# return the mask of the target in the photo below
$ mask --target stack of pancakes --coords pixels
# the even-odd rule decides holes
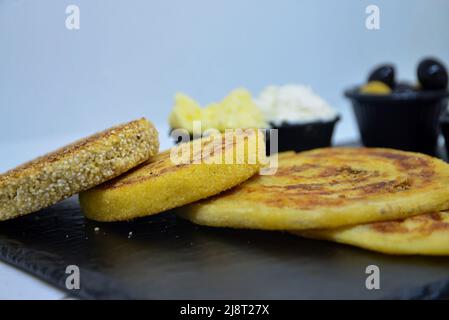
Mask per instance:
[[[277,155],[279,165],[274,175],[258,175],[265,162],[261,159],[265,146],[257,130],[227,134],[217,134],[180,145],[158,154],[159,145],[156,128],[144,118],[108,130],[80,141],[0,175],[0,221],[37,211],[79,192],[81,208],[88,218],[99,221],[122,221],[159,213],[172,209],[182,217],[200,225],[224,227],[287,231],[308,238],[331,240],[391,254],[416,254],[449,255],[449,195],[449,164],[426,155],[389,149],[371,148],[325,148],[300,153],[288,152]],[[179,151],[189,155],[179,161]],[[243,157],[238,154],[239,146],[245,151]]]

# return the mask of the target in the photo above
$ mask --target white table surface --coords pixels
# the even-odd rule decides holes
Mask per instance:
[[[62,290],[55,288],[33,276],[5,263],[0,261],[0,299],[62,299],[67,297],[67,294]],[[71,135],[52,137],[42,137],[31,140],[6,141],[0,141],[0,159],[2,159],[0,166],[0,172],[3,172],[21,163],[82,137],[82,135],[73,134]],[[334,143],[341,143],[358,139],[358,133],[350,110],[343,110],[342,114],[344,121],[339,123],[334,138]],[[160,133],[161,150],[168,148],[171,144],[167,134],[169,128],[167,124],[155,124]]]

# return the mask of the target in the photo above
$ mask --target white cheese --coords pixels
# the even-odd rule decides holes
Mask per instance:
[[[329,105],[326,101],[312,91],[311,87],[295,84],[281,86],[269,86],[262,91],[260,95],[255,101],[264,114],[266,120],[280,126],[283,122],[290,123],[306,123],[318,121],[333,121],[338,115],[337,111]]]

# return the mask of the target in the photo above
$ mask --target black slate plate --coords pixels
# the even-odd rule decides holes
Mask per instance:
[[[227,299],[264,299],[341,298],[368,299],[391,298],[449,298],[449,257],[404,257],[383,255],[344,245],[303,239],[286,233],[208,228],[196,226],[177,217],[171,212],[126,223],[103,224],[87,220],[81,215],[76,196],[40,212],[0,224],[0,258],[80,298]],[[81,276],[81,289],[69,291],[65,287],[66,265],[79,265]],[[365,268],[372,263],[380,268],[380,290],[367,290],[365,286]]]

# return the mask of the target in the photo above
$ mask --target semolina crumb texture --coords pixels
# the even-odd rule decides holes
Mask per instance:
[[[86,217],[92,220],[105,222],[130,220],[159,213],[175,208],[218,194],[235,186],[255,175],[263,165],[262,161],[265,154],[265,141],[260,133],[253,130],[249,133],[236,133],[215,135],[184,143],[184,148],[180,145],[160,153],[136,168],[106,183],[81,193],[79,197],[81,208]],[[186,163],[179,163],[173,160],[172,156],[178,148],[189,150]],[[249,150],[258,150],[257,146],[261,149],[260,153],[263,157],[254,162],[250,161]],[[244,150],[244,156],[241,162],[236,161],[237,149]],[[194,144],[199,144],[199,151],[194,151]],[[226,158],[234,159],[229,163],[224,162]],[[210,153],[206,150],[216,150]]]
[[[123,173],[157,154],[159,149],[158,135],[157,131],[149,121],[144,118],[114,127],[64,147],[20,166],[0,175],[0,220],[6,220],[42,209],[80,192],[91,188]]]

